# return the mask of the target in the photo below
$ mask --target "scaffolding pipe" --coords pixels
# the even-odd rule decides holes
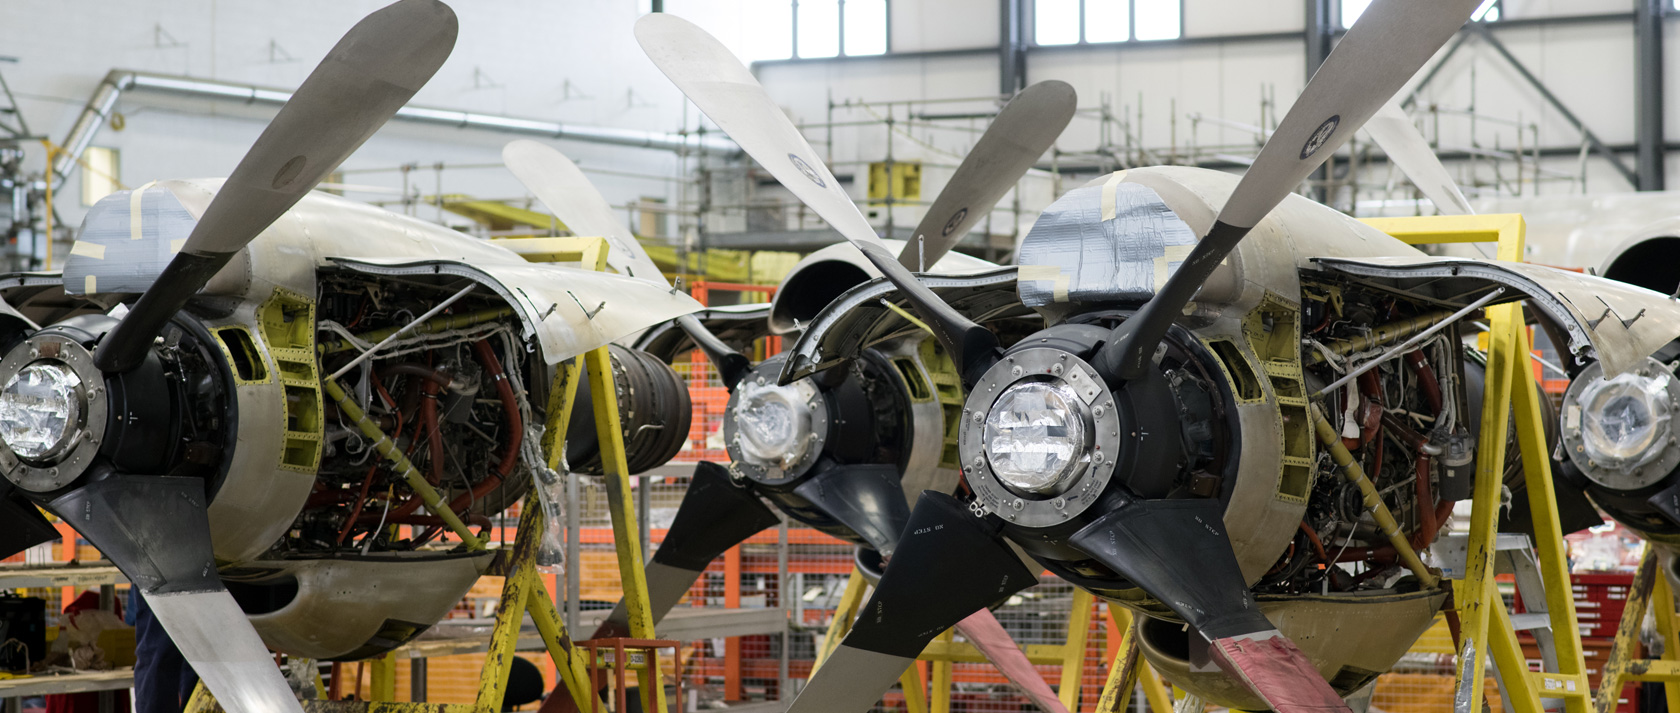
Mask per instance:
[[[741,155],[740,147],[722,136],[692,137],[681,134],[561,123],[550,121],[408,105],[398,110],[392,119],[408,122],[666,151],[698,150],[731,157]],[[291,96],[292,92],[239,83],[159,74],[114,68],[100,82],[62,145],[66,150],[53,165],[53,173],[63,179],[109,117],[121,95],[128,91],[152,91],[199,98],[238,101],[248,104],[283,105]]]

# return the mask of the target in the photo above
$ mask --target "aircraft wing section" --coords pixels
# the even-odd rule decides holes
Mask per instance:
[[[1460,307],[1501,286],[1510,288],[1500,301],[1509,301],[1525,297],[1568,331],[1571,351],[1579,357],[1601,361],[1607,377],[1621,373],[1680,336],[1680,300],[1626,283],[1565,270],[1524,263],[1457,258],[1410,256],[1366,259],[1318,258],[1313,259],[1330,270],[1358,277],[1387,288],[1435,300],[1445,306]]]
[[[425,260],[329,258],[343,268],[371,275],[401,276],[444,284],[457,284],[461,278],[470,279],[501,296],[516,311],[524,327],[524,337],[536,337],[547,363],[554,364],[626,337],[660,323],[702,309],[700,304],[683,292],[634,277],[558,266],[520,263],[498,264],[471,264],[457,260]]]

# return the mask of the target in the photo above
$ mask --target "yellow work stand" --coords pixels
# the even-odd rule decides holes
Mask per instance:
[[[583,656],[579,655],[536,568],[535,556],[544,529],[541,504],[535,491],[524,501],[514,547],[504,551],[486,574],[504,577],[503,591],[476,701],[470,705],[395,701],[395,655],[389,654],[372,660],[370,701],[302,701],[307,713],[500,713],[523,617],[529,612],[565,686],[579,710],[589,710],[600,701],[590,681]],[[604,346],[559,364],[551,387],[546,428],[541,444],[551,470],[562,462],[565,434],[581,379],[589,379],[619,565],[633,638],[653,639],[654,635],[634,507],[629,497],[627,457],[608,350]],[[541,238],[543,249],[526,258],[540,262],[579,262],[587,269],[605,270],[608,246],[604,238]],[[638,671],[644,710],[666,710],[665,693],[657,671]],[[201,683],[189,702],[185,713],[213,713],[222,709]],[[481,550],[485,545],[462,525],[456,532],[468,546]],[[326,386],[329,396],[343,391],[330,381]]]
[[[1482,683],[1487,656],[1491,653],[1504,687],[1505,704],[1519,713],[1542,713],[1541,698],[1563,698],[1566,713],[1588,713],[1591,703],[1564,542],[1558,515],[1538,391],[1531,375],[1531,347],[1520,302],[1486,308],[1490,329],[1465,578],[1455,583],[1454,601],[1460,620],[1455,713],[1477,713],[1482,710]],[[1495,538],[1512,409],[1536,539],[1535,546],[1557,658],[1557,671],[1530,672],[1494,579]],[[1520,214],[1370,219],[1363,221],[1410,244],[1496,242],[1500,261],[1522,261],[1526,226]]]
[[[1680,614],[1676,614],[1674,594],[1666,577],[1657,572],[1660,560],[1648,544],[1625,604],[1617,635],[1603,668],[1603,674],[1597,694],[1597,713],[1613,713],[1623,685],[1634,681],[1663,683],[1669,710],[1680,711]],[[1647,609],[1655,605],[1654,617],[1658,633],[1662,636],[1665,645],[1661,659],[1635,659],[1640,643],[1639,635]]]

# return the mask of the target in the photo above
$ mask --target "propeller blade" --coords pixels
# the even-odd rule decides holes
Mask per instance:
[[[1170,326],[1203,283],[1245,235],[1375,114],[1465,22],[1482,0],[1375,0],[1321,65],[1225,203],[1207,235],[1195,247],[1155,296],[1137,313],[1117,327],[1097,357],[1099,367],[1111,381],[1128,381],[1141,375]]]
[[[286,212],[359,147],[426,83],[451,53],[457,33],[457,20],[451,8],[436,0],[402,0],[368,15],[348,32],[296,90],[220,188],[180,250],[120,324],[100,343],[94,362],[105,372],[124,372],[136,367],[160,330],[231,257]]]
[[[817,472],[793,489],[796,494],[810,501],[813,506],[859,535],[870,547],[884,556],[892,557],[912,515],[904,495],[900,471],[896,465],[874,464],[837,466]]]
[[[955,630],[997,668],[1000,673],[1046,713],[1067,713],[1066,709],[1025,654],[1021,645],[1015,642],[990,610],[981,609],[954,625]],[[872,587],[878,584],[886,565],[877,551],[860,546],[857,550],[856,564],[859,572]]]
[[[1210,642],[1214,660],[1224,670],[1244,680],[1279,713],[1301,713],[1349,709],[1300,650],[1262,614],[1243,577],[1223,524],[1221,504],[1216,500],[1140,500],[1106,514],[1071,537],[1068,543],[1114,570],[1173,610]]]
[[[704,460],[697,464],[688,488],[665,538],[645,568],[652,618],[656,625],[681,599],[713,559],[757,533],[780,524],[780,517],[749,490],[735,485],[724,466]],[[591,638],[629,636],[626,602],[621,600]]]
[[[955,625],[957,632],[993,663],[1006,678],[1026,695],[1045,713],[1067,713],[1069,712],[1023,652],[990,610],[981,609]]]
[[[878,270],[904,294],[952,356],[966,384],[972,384],[997,358],[997,337],[946,304],[894,258],[846,192],[796,128],[742,63],[720,41],[685,19],[666,13],[652,13],[639,18],[635,27],[636,38],[653,63],[715,123],[794,194],[862,252]]]
[[[685,314],[677,319],[679,326],[716,367],[723,385],[732,392],[739,383],[750,371],[752,367],[751,361],[744,355],[728,346],[706,327],[692,314]]]
[[[1408,179],[1434,204],[1440,215],[1468,215],[1474,213],[1462,192],[1423,136],[1398,104],[1391,99],[1365,124],[1364,129]]]
[[[66,493],[46,505],[107,556],[140,591],[169,636],[220,703],[230,713],[301,712],[301,708],[269,652],[217,575],[211,544],[204,481],[192,477],[110,476]]]
[[[622,219],[593,184],[571,160],[559,151],[545,144],[523,139],[506,143],[502,153],[505,165],[539,200],[575,234],[583,236],[597,236],[607,238],[612,247],[607,258],[609,266],[620,273],[666,285],[670,284]]]
[[[951,495],[925,490],[913,512],[897,552],[848,635],[812,677],[788,711],[792,713],[857,713],[873,706],[934,637],[972,615],[1037,582],[1032,573],[999,537],[1001,521],[994,517],[978,518]]]
[[[1077,100],[1075,90],[1065,82],[1050,80],[1027,86],[1004,107],[961,163],[916,227],[913,238],[899,255],[899,262],[910,271],[922,272],[936,263],[994,208],[998,202],[1053,145],[1074,115]]]
[[[39,544],[59,539],[60,535],[34,504],[11,489],[10,482],[1,480],[5,487],[0,487],[0,560],[12,556]]]

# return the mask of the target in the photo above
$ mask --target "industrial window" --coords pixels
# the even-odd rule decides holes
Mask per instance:
[[[1343,28],[1350,27],[1373,1],[1371,0],[1340,0],[1340,23]],[[1502,15],[1502,0],[1484,0],[1471,15],[1471,21],[1486,22],[1494,22],[1500,20]]]
[[[694,20],[710,31],[744,62],[878,55],[889,52],[889,13],[891,0],[734,0],[727,4],[712,0],[664,0],[662,9]]]
[[[762,60],[788,59],[793,55],[793,7],[790,0],[747,0],[742,6],[741,45],[737,50],[747,63]]]
[[[1039,45],[1067,45],[1083,43],[1109,43],[1136,40],[1160,40],[1177,38],[1182,34],[1181,0],[1035,0],[1033,22],[1034,42]]]
[[[82,158],[83,169],[81,176],[81,201],[84,206],[92,206],[99,200],[122,188],[119,177],[120,173],[120,155],[118,149],[90,146],[85,149]]]
[[[860,56],[885,54],[888,49],[888,0],[793,0],[794,55],[801,58],[824,58],[840,56]]]

